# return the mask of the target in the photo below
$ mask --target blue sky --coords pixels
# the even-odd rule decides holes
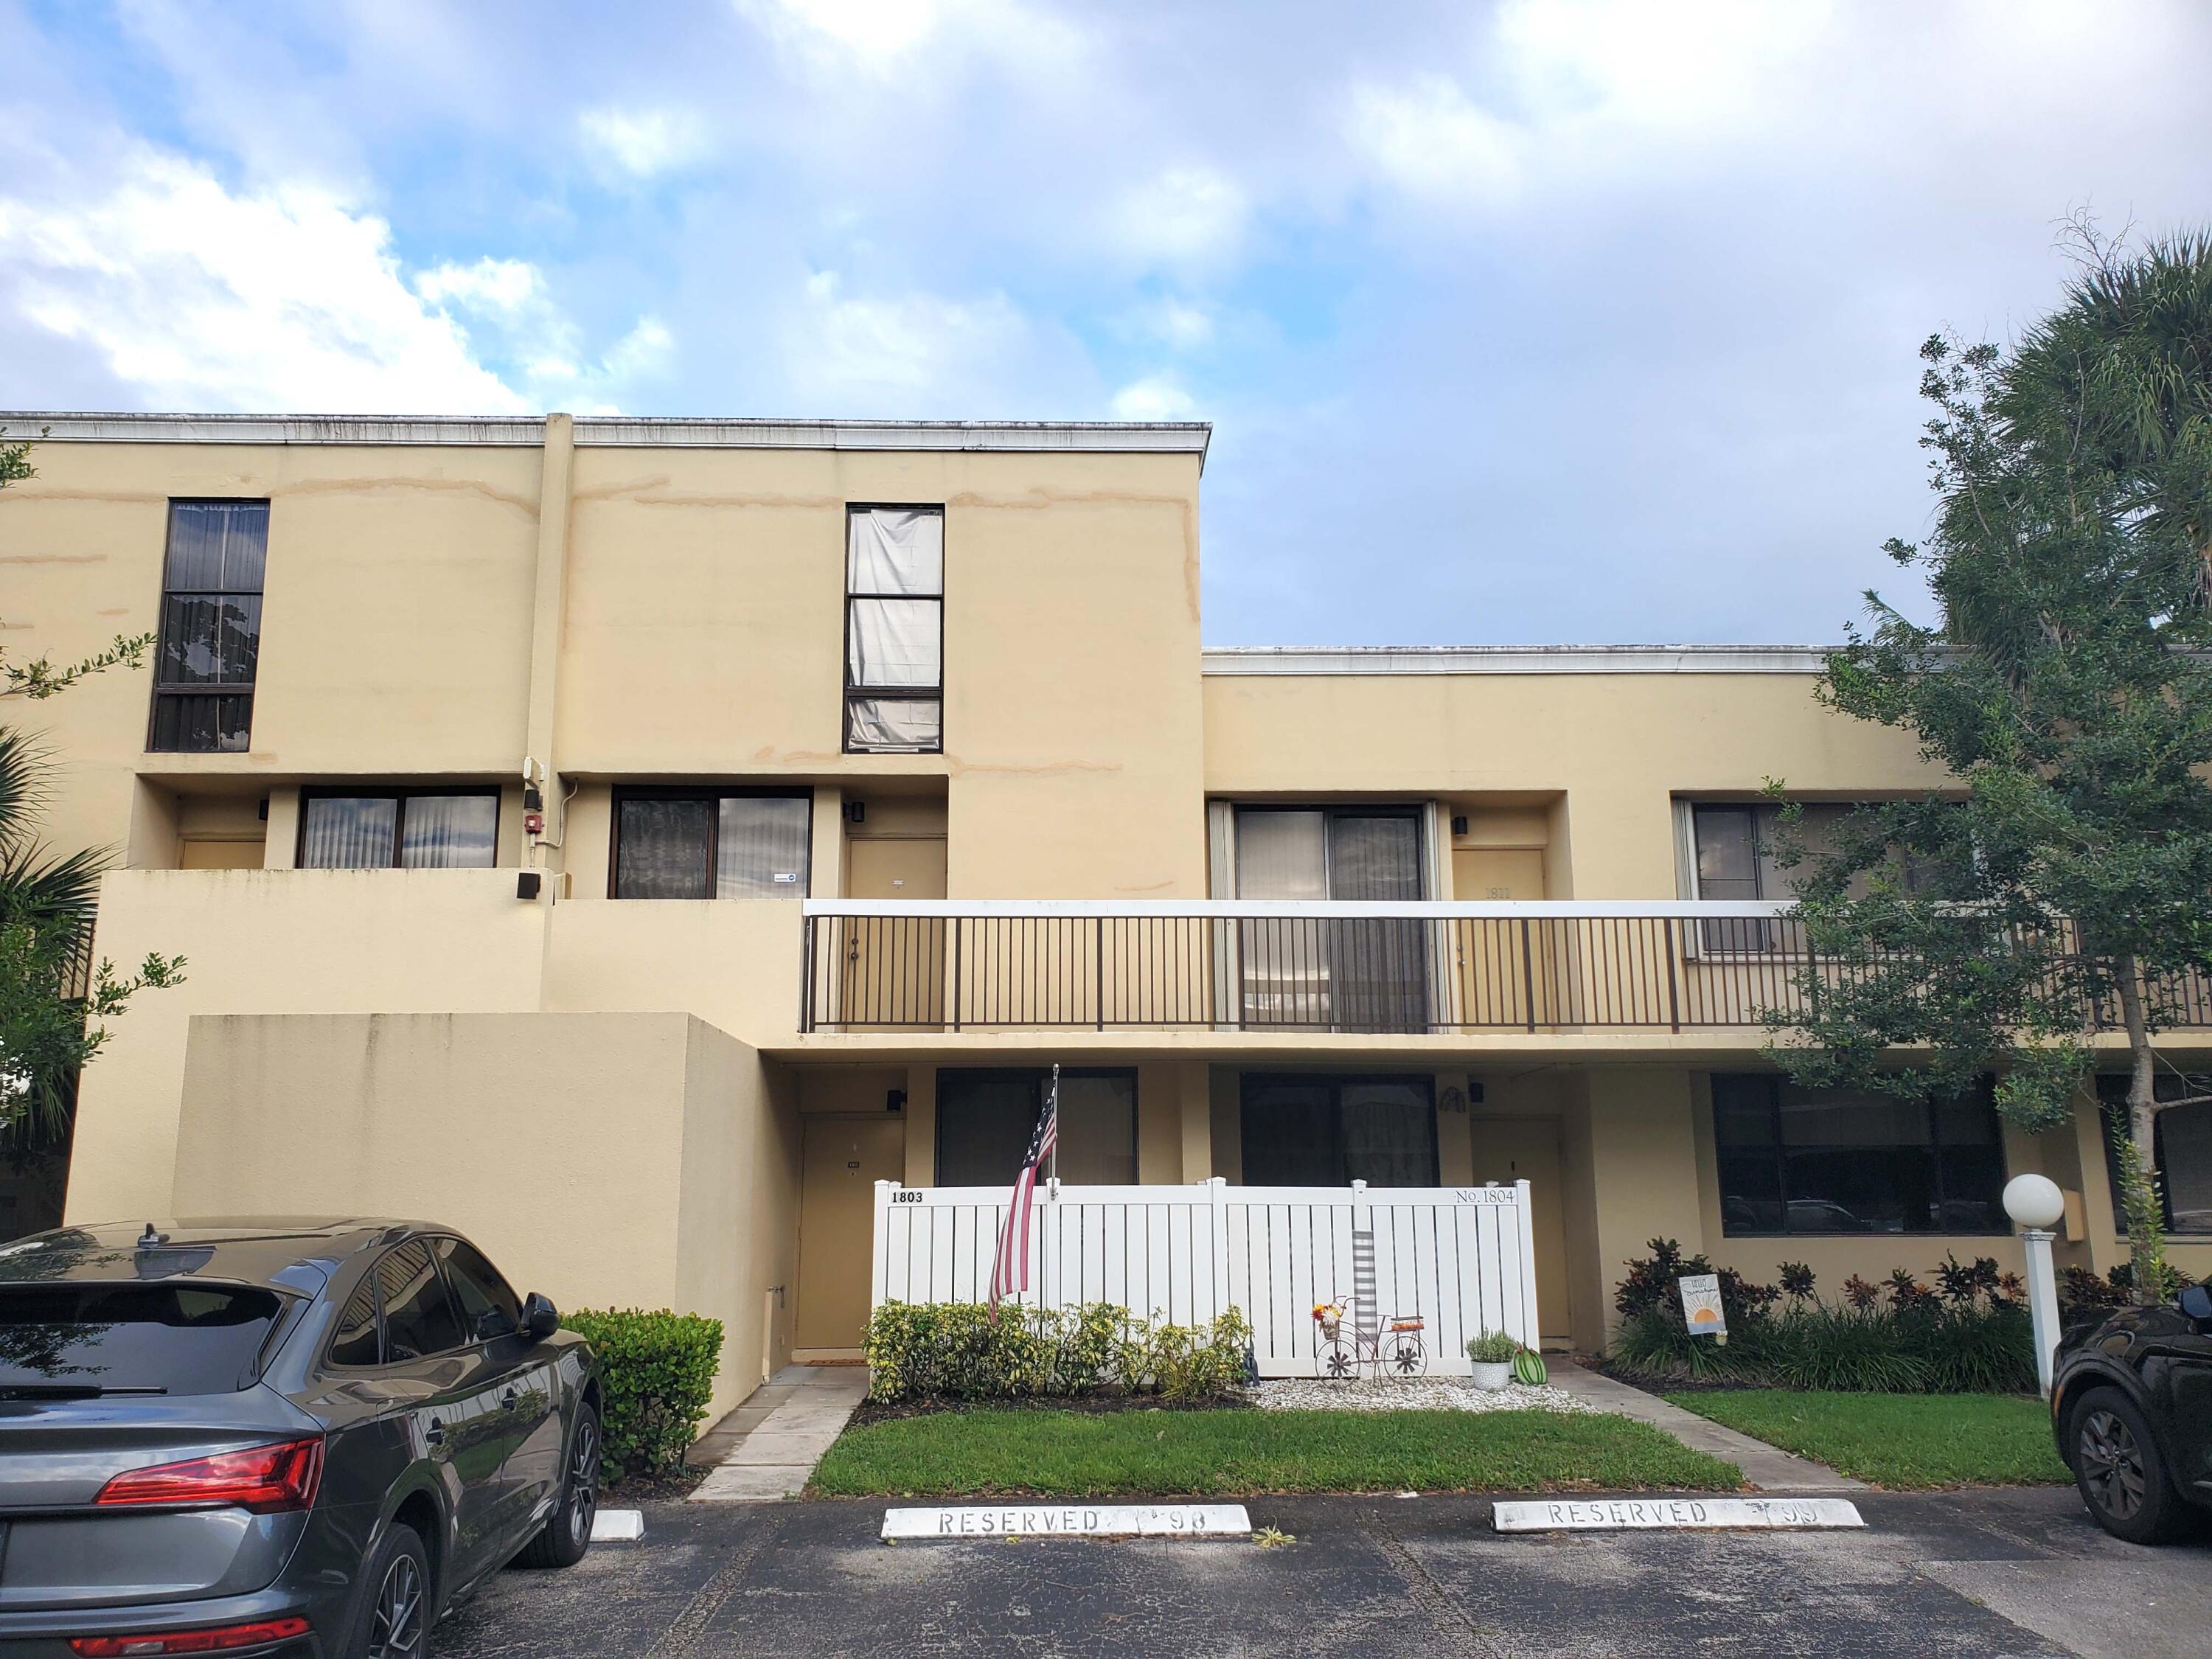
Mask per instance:
[[[0,3],[0,408],[250,410],[1210,419],[1217,428],[1204,490],[1206,637],[1215,644],[1833,640],[1869,584],[1911,600],[1877,545],[1926,522],[1915,348],[1935,328],[2000,339],[2051,303],[2067,270],[2052,236],[2070,208],[2161,231],[2212,219],[2212,5],[2168,3],[1516,0],[1486,6],[930,0],[717,0],[630,6],[324,0],[319,5]]]

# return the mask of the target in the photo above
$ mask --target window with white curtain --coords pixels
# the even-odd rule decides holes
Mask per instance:
[[[811,814],[811,797],[805,793],[707,789],[619,792],[616,799],[614,897],[650,899],[804,898],[808,889]]]
[[[495,791],[393,790],[371,793],[310,792],[302,799],[298,866],[302,868],[489,868],[495,864],[499,799]]]
[[[848,751],[933,752],[941,750],[944,514],[941,507],[856,506],[848,508],[844,746]]]

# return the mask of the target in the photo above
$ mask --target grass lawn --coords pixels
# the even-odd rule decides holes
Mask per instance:
[[[1735,1466],[1689,1449],[1660,1431],[1621,1417],[1536,1411],[1278,1412],[1227,1408],[1217,1411],[1129,1411],[1097,1414],[1043,1410],[947,1412],[886,1421],[846,1431],[816,1470],[809,1491],[822,1495],[945,1496],[1036,1492],[1067,1497],[1394,1491],[1737,1489],[1742,1479]]]
[[[2015,1485],[2064,1482],[2071,1479],[2053,1445],[2047,1407],[2039,1399],[1991,1395],[1919,1395],[1749,1389],[1674,1394],[1666,1397],[1678,1406],[1879,1486],[1910,1490],[1964,1485]]]

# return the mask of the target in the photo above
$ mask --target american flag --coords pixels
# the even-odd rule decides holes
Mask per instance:
[[[1059,1066],[1054,1066],[1048,1093],[1024,1163],[1013,1183],[1009,1209],[1000,1226],[988,1299],[994,1316],[1004,1294],[1026,1292],[1030,1287],[1029,1245],[1032,1205],[1041,1166],[1056,1148]]]

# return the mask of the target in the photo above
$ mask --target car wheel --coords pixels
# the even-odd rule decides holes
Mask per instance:
[[[568,1567],[580,1560],[588,1549],[598,1505],[601,1445],[599,1417],[590,1406],[580,1404],[556,1507],[520,1554],[523,1563],[532,1567]]]
[[[2115,1388],[2099,1388],[2087,1394],[2072,1411],[2069,1460],[2085,1504],[2098,1523],[2113,1535],[2137,1544],[2155,1544],[2171,1535],[2179,1517],[2180,1500],[2172,1487],[2155,1441],[2144,1418],[2132,1401]]]
[[[425,1545],[412,1527],[395,1523],[373,1556],[364,1579],[368,1589],[351,1642],[344,1650],[348,1659],[422,1659],[432,1621],[431,1577]]]

